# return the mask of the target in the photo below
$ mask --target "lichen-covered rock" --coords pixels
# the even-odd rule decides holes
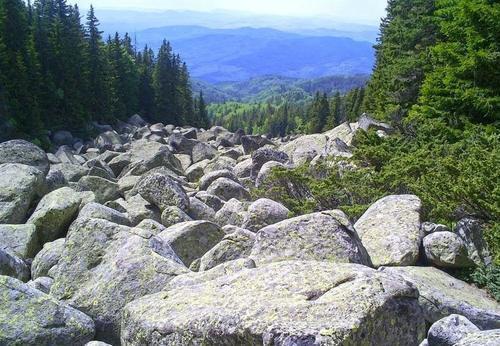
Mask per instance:
[[[216,212],[220,210],[223,207],[224,203],[220,198],[214,195],[210,194],[205,191],[200,191],[196,193],[195,197],[203,202],[210,207]]]
[[[279,222],[261,229],[257,234],[255,243],[250,257],[255,260],[257,264],[261,263],[294,259],[301,260],[318,260],[342,263],[357,263],[370,266],[370,260],[366,251],[345,214],[339,210],[333,210],[305,215]]]
[[[267,145],[273,145],[274,147],[274,143],[268,139],[262,136],[254,135],[244,135],[240,137],[241,143],[245,154],[250,154],[256,150],[263,147]]]
[[[4,276],[0,276],[0,345],[25,345],[40,346],[73,345],[77,346],[82,345],[93,339],[95,330],[93,320],[81,312],[67,305],[36,289],[32,288],[18,280]]]
[[[252,169],[253,163],[251,158],[239,162],[235,167],[234,166],[233,173],[239,178],[246,178],[251,176]]]
[[[112,181],[96,176],[85,176],[80,179],[78,183],[82,188],[83,190],[90,191],[94,192],[96,199],[97,203],[104,203],[108,201],[120,198],[120,193],[119,189],[118,184]]]
[[[496,329],[494,330],[490,330],[477,332],[469,334],[460,340],[455,346],[498,346],[500,338],[500,329]]]
[[[170,290],[142,298],[127,305],[123,313],[122,330],[122,346],[150,344],[177,345],[381,345],[415,345],[425,337],[425,324],[417,301],[418,291],[403,280],[398,280],[363,266],[352,264],[334,264],[326,262],[314,262],[291,261],[275,263],[252,269],[243,269],[231,275],[221,276],[209,281],[176,286]]]
[[[31,166],[40,170],[45,175],[49,172],[49,161],[45,152],[37,146],[24,140],[17,139],[1,143],[0,144],[0,164],[7,163],[16,163]]]
[[[408,266],[416,264],[419,254],[419,248],[421,243],[420,222],[421,201],[417,196],[411,195],[395,195],[385,197],[374,203],[361,217],[354,226],[363,244],[367,250],[375,267],[384,266]]]
[[[435,232],[427,236],[423,240],[423,245],[426,257],[433,265],[440,267],[457,268],[461,268],[474,266],[474,262],[468,258],[467,249],[462,239],[454,233],[444,231],[446,232]]]
[[[449,227],[445,225],[432,223],[433,222],[423,222],[421,225],[421,233],[422,231],[424,237],[435,232],[443,232],[450,231]]]
[[[30,276],[30,272],[29,268],[22,259],[18,257],[13,253],[9,250],[5,249],[0,249],[0,275],[9,276],[20,280],[25,282],[29,280]]]
[[[429,346],[452,346],[457,344],[462,338],[471,333],[479,331],[479,328],[476,326],[466,318],[460,315],[453,314],[434,323],[429,330],[427,339]]]
[[[249,206],[248,211],[248,215],[244,222],[242,227],[251,231],[256,232],[262,228],[272,224],[274,224],[287,219],[289,215],[290,211],[286,207],[279,203],[272,200],[263,198],[256,201]]]
[[[6,249],[12,252],[16,255],[24,259],[33,258],[39,249],[39,246],[35,226],[30,224],[14,225],[1,224],[0,227],[0,249]]]
[[[65,240],[66,239],[62,238],[45,244],[40,252],[36,256],[33,261],[31,267],[31,275],[32,279],[36,279],[40,277],[49,276],[49,272],[59,261],[61,257],[64,247]]]
[[[34,212],[26,223],[35,225],[38,238],[41,245],[61,237],[63,237],[72,221],[76,218],[81,201],[81,195],[69,187],[63,187],[44,196],[38,204]]]
[[[271,185],[270,182],[270,178],[272,173],[275,168],[284,168],[285,166],[281,163],[273,161],[269,161],[262,166],[259,172],[255,181],[255,186],[259,188],[263,188],[266,186]]]
[[[486,294],[486,292],[459,280],[433,267],[384,267],[379,270],[395,275],[399,275],[409,282],[413,283],[418,289],[420,293],[419,301],[424,313],[427,322],[431,324],[451,314],[458,314],[464,316],[481,329],[489,329],[500,328],[500,305]]]
[[[280,149],[289,155],[291,161],[295,164],[302,164],[310,161],[317,155],[323,152],[326,146],[328,141],[328,137],[323,134],[313,134],[299,137],[299,138],[284,145],[284,146]]]
[[[168,228],[169,227],[179,223],[187,222],[188,221],[192,221],[192,218],[182,210],[179,208],[175,206],[170,206],[172,207],[167,207],[163,212],[161,216],[161,221],[164,226]]]
[[[205,173],[204,168],[208,165],[209,161],[210,160],[206,160],[199,162],[192,165],[185,171],[185,175],[189,182],[197,182]]]
[[[264,164],[270,161],[284,163],[289,160],[288,155],[284,152],[280,151],[270,148],[261,148],[252,153],[251,177],[255,179],[260,171],[260,170]]]
[[[59,174],[54,172],[60,172],[64,177],[67,182],[77,182],[84,176],[88,174],[89,169],[85,167],[78,164],[64,163],[49,166],[51,167],[48,175],[50,177],[51,174]]]
[[[158,207],[162,211],[171,206],[176,206],[185,211],[187,211],[189,207],[189,199],[185,191],[181,185],[166,173],[159,170],[154,170],[142,177],[138,182],[134,188],[134,190],[142,196],[145,200]]]
[[[166,243],[171,246],[174,251],[186,266],[189,267],[193,261],[203,256],[209,250],[223,239],[225,233],[214,223],[206,221],[191,221],[174,225],[162,232],[152,239],[152,243]]]
[[[454,230],[454,232],[464,241],[470,259],[479,266],[486,265],[490,265],[492,260],[488,248],[483,232],[484,225],[478,220],[468,218],[464,218],[458,222]]]
[[[127,215],[109,207],[96,203],[87,203],[81,210],[78,216],[80,218],[90,218],[101,219],[109,221],[118,224],[122,225],[129,226],[130,222]]]
[[[50,294],[50,289],[54,281],[52,278],[48,277],[40,277],[38,278],[28,282],[27,283],[28,286],[38,290],[46,294]]]
[[[217,154],[217,150],[210,145],[207,144],[202,142],[198,142],[193,148],[192,151],[192,155],[191,155],[193,163],[196,163],[205,160],[209,160],[214,158]]]
[[[226,178],[218,178],[208,187],[207,192],[216,196],[223,200],[227,201],[233,198],[240,200],[250,200],[250,193],[243,186],[236,182],[230,179]]]
[[[225,203],[223,207],[216,213],[215,217],[216,223],[222,226],[231,225],[238,226],[242,226],[244,220],[248,217],[246,212],[247,206],[245,203],[233,198]]]
[[[205,220],[212,221],[216,218],[215,217],[216,212],[210,207],[200,200],[195,197],[191,197],[190,200],[190,205],[188,213],[191,218],[195,220]]]
[[[199,271],[205,271],[213,268],[222,263],[234,260],[241,258],[245,258],[249,256],[255,241],[255,234],[245,229],[240,229],[233,233],[225,235],[222,241],[216,245],[201,257]]]
[[[355,132],[351,127],[349,122],[346,122],[342,124],[329,131],[322,133],[325,135],[331,140],[335,139],[339,139],[343,141],[345,143],[350,146],[352,143],[354,136]]]
[[[123,212],[127,214],[127,216],[130,221],[131,225],[137,225],[142,221],[148,219],[159,221],[161,220],[161,214],[159,208],[153,205],[144,199],[141,195],[137,194],[130,197],[125,200],[118,200],[117,203],[123,208]]]
[[[227,170],[221,170],[217,171],[214,171],[206,174],[202,177],[201,178],[199,182],[199,189],[200,191],[205,190],[207,190],[212,183],[216,180],[220,178],[226,178],[231,180],[237,183],[239,183],[238,179],[231,171]]]
[[[51,295],[68,303],[78,309],[86,312],[95,322],[98,339],[114,344],[118,344],[119,336],[120,311],[127,303],[147,294],[160,291],[171,278],[188,270],[184,266],[157,254],[149,247],[149,240],[136,234],[132,228],[112,223],[107,220],[78,218],[71,226],[67,236],[62,255],[57,265],[52,271],[55,282],[51,289]]]
[[[24,223],[27,217],[27,212],[35,198],[43,195],[45,184],[45,176],[40,170],[34,167],[21,164],[11,163],[0,164],[0,224],[15,224]]]

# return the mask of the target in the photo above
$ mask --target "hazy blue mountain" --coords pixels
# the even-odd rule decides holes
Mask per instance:
[[[374,60],[372,43],[339,37],[308,35],[286,32],[268,28],[252,28],[248,27],[232,29],[214,29],[198,26],[169,26],[139,31],[134,35],[138,48],[146,44],[157,50],[164,37],[172,43],[175,50],[187,63],[193,77],[212,83],[227,81],[242,81],[265,75],[277,75],[288,77],[307,79],[333,75],[346,75],[367,74],[371,72]]]

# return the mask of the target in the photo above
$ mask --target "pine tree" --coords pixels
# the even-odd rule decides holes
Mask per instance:
[[[176,114],[176,102],[175,98],[177,93],[175,84],[176,74],[174,70],[174,59],[172,55],[172,50],[170,44],[165,40],[164,40],[158,54],[153,75],[153,82],[155,94],[155,120],[168,124],[181,125],[179,114]]]
[[[178,83],[179,95],[181,103],[182,116],[184,124],[194,126],[201,126],[199,122],[196,121],[190,78],[188,70],[186,63],[183,63],[180,69],[179,74],[179,79]]]
[[[146,46],[143,51],[144,52],[138,54],[137,61],[139,65],[139,113],[149,119],[153,118],[155,103],[153,84],[154,58],[154,54],[152,50]]]
[[[199,96],[196,100],[195,104],[196,110],[196,126],[203,128],[208,129],[209,125],[209,119],[205,101],[203,96],[203,92],[201,91],[200,90]]]

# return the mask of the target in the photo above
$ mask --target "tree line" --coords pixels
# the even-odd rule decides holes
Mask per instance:
[[[126,34],[122,37],[117,33],[104,41],[93,7],[89,10],[84,24],[77,6],[68,5],[66,0],[36,0],[33,4],[17,0],[0,0],[0,136],[4,139],[16,137],[26,138],[46,143],[49,131],[64,129],[84,137],[92,131],[92,122],[110,123],[127,118],[133,114],[139,113],[151,121],[180,125],[188,124],[201,127],[209,126],[202,93],[193,99],[188,68],[178,55],[174,53],[168,41],[164,41],[156,55],[147,45],[143,50],[137,51],[130,36]]]

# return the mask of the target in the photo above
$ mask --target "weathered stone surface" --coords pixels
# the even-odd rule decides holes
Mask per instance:
[[[216,212],[210,207],[200,200],[195,197],[191,197],[190,200],[190,205],[189,209],[188,214],[192,219],[197,220],[206,220],[211,221],[215,220],[215,216]]]
[[[240,138],[244,151],[245,154],[250,154],[254,151],[265,146],[266,145],[273,145],[275,144],[263,136],[253,135],[244,135],[240,137]]]
[[[182,286],[137,300],[127,305],[124,311],[122,325],[122,345],[156,344],[241,345],[415,345],[425,337],[425,325],[417,301],[419,291],[402,280],[392,278],[360,265],[293,261],[275,263],[253,269],[243,269],[233,274],[196,284]],[[357,304],[352,304],[354,296]]]
[[[87,175],[89,169],[80,165],[76,164],[67,163],[63,163],[50,166],[49,176],[55,172],[61,172],[67,182],[76,182],[80,180],[83,176]]]
[[[468,218],[464,218],[458,222],[454,230],[454,232],[464,241],[470,259],[479,266],[491,264],[491,256],[489,252],[487,244],[483,235],[483,226],[480,221]]]
[[[280,151],[270,148],[261,148],[252,153],[252,158],[251,177],[255,179],[260,171],[260,170],[264,164],[270,161],[278,162],[283,163],[287,162],[289,160],[289,156],[284,152]]]
[[[207,190],[212,183],[216,180],[220,178],[226,178],[232,180],[237,183],[239,183],[238,179],[231,171],[227,170],[221,170],[217,171],[214,171],[206,174],[202,177],[201,178],[199,182],[199,189],[200,191],[205,190]]]
[[[125,304],[144,295],[159,291],[173,276],[187,272],[187,268],[154,252],[149,246],[149,240],[135,234],[134,229],[98,219],[86,219],[78,218],[71,226],[67,236],[62,256],[57,266],[53,269],[55,282],[51,289],[51,295],[66,302],[91,316],[96,324],[97,338],[113,344],[118,344],[119,334],[120,313]]]
[[[202,142],[198,142],[193,148],[192,151],[192,155],[191,155],[193,163],[196,163],[205,160],[210,160],[214,158],[217,154],[217,150],[210,145]]]
[[[367,253],[347,217],[344,213],[338,210],[328,211],[305,215],[290,219],[265,227],[259,231],[250,257],[255,260],[257,264],[261,263],[294,259],[301,260],[318,260],[342,263],[357,263],[367,265],[371,264]]]
[[[49,161],[45,152],[37,146],[24,140],[17,139],[1,143],[0,144],[0,164],[7,163],[16,163],[34,167],[40,170],[45,175],[49,172]]]
[[[193,163],[191,159],[191,156],[186,154],[174,154],[174,155],[179,161],[181,165],[183,172],[185,172]]]
[[[384,267],[379,270],[396,275],[400,275],[406,280],[414,284],[418,289],[420,293],[419,301],[424,313],[427,322],[431,324],[451,314],[458,314],[464,316],[481,329],[489,329],[500,328],[500,305],[489,297],[486,292],[465,283],[433,267]]]
[[[5,249],[0,249],[0,275],[9,276],[20,280],[25,282],[29,280],[30,276],[30,272],[28,267],[21,258],[18,257],[13,253],[9,250]]]
[[[331,130],[324,133],[330,140],[335,139],[339,139],[341,140],[348,145],[352,145],[352,141],[355,133],[348,122],[346,122]]]
[[[458,268],[470,267],[474,265],[474,262],[468,258],[467,249],[462,239],[454,233],[444,231],[446,232],[435,232],[427,236],[423,240],[423,245],[426,257],[432,264],[439,267]]]
[[[374,203],[361,217],[354,226],[363,244],[367,250],[374,266],[404,266],[416,264],[418,258],[421,241],[420,226],[420,217],[421,201],[417,196],[411,195],[396,195],[385,197]]]
[[[38,169],[34,167],[21,164],[7,163],[0,165],[0,224],[13,224],[24,223],[27,217],[27,212],[35,198],[41,196],[45,187],[45,178],[43,173]]]
[[[36,229],[34,225],[27,224],[19,225],[10,225],[2,224],[0,227],[0,249],[6,249],[15,254],[15,255],[24,259],[33,258],[39,249],[38,239],[36,235]]]
[[[241,258],[245,258],[249,256],[255,241],[255,234],[245,229],[239,229],[233,233],[225,235],[222,241],[216,245],[201,257],[199,271],[205,271],[213,268],[223,263]]]
[[[206,221],[191,221],[173,225],[152,239],[152,242],[165,243],[171,246],[174,251],[188,268],[194,260],[203,256],[209,250],[223,239],[225,233],[214,223]]]
[[[31,345],[36,346],[67,345],[83,345],[94,338],[94,321],[83,313],[69,306],[58,301],[46,294],[25,284],[18,280],[0,275],[0,345]]]
[[[118,224],[122,225],[129,226],[130,222],[127,215],[116,210],[100,204],[96,203],[90,203],[85,205],[82,209],[78,215],[79,218],[88,218],[101,219],[109,221]]]
[[[187,211],[189,207],[189,199],[185,191],[182,186],[166,173],[159,170],[153,170],[140,179],[134,188],[134,190],[142,196],[145,200],[158,207],[162,211],[171,206],[176,206],[183,210]]]
[[[270,177],[273,170],[274,169],[279,167],[280,168],[284,168],[285,166],[281,163],[273,161],[272,161],[265,163],[261,168],[259,172],[255,181],[255,186],[261,188],[265,187],[263,186],[268,186],[270,182]]]
[[[473,333],[469,334],[459,341],[455,346],[498,346],[500,338],[500,328],[495,330],[490,330],[478,332]]]
[[[200,192],[196,193],[195,197],[203,202],[210,207],[216,212],[220,210],[223,207],[224,203],[220,198],[214,195],[210,194],[205,191],[198,191]]]
[[[234,167],[233,172],[238,178],[243,178],[250,177],[251,175],[253,163],[251,158],[250,158],[240,162]]]
[[[31,275],[32,279],[36,279],[40,277],[49,276],[49,272],[59,261],[61,257],[64,247],[65,240],[66,239],[62,238],[45,244],[40,252],[37,254],[32,263],[31,270]]]
[[[324,150],[326,146],[328,141],[328,137],[323,134],[313,134],[299,137],[299,138],[284,145],[284,146],[280,149],[289,155],[291,161],[295,164],[302,164],[311,161],[316,155],[321,154]]]
[[[216,180],[208,187],[207,192],[216,196],[223,200],[227,201],[233,198],[240,200],[250,200],[250,193],[243,186],[236,182],[230,179],[221,177]]]
[[[450,231],[449,227],[445,225],[432,223],[433,222],[423,222],[421,225],[421,230],[423,234],[423,236],[426,236],[432,233],[437,232],[443,232]]]
[[[231,225],[238,226],[242,226],[244,220],[248,217],[246,212],[247,206],[242,202],[238,200],[233,198],[225,203],[223,207],[217,212],[215,217],[216,223],[222,226]]]
[[[174,206],[170,206],[172,207],[167,207],[163,212],[161,216],[161,219],[162,223],[165,227],[169,227],[179,223],[187,222],[188,221],[192,221],[192,218],[188,215],[182,210],[178,207]]]
[[[130,197],[125,200],[117,200],[117,203],[123,208],[123,212],[127,214],[127,216],[130,221],[131,225],[136,225],[142,221],[148,219],[159,221],[161,220],[161,214],[159,208],[153,205],[144,199],[141,195],[137,194]]]
[[[94,143],[96,147],[104,151],[105,150],[111,149],[116,145],[122,145],[123,143],[122,139],[121,138],[117,132],[113,131],[108,131],[103,133],[102,133],[96,137]]]
[[[31,281],[27,282],[27,285],[32,288],[36,289],[46,294],[50,294],[50,289],[54,281],[52,278],[48,277],[40,277]]]
[[[159,151],[155,153],[150,157],[145,158],[139,161],[133,161],[122,170],[119,177],[122,177],[128,175],[142,175],[150,171],[155,168],[161,167],[165,170],[167,169],[171,171],[172,175],[179,174],[183,173],[182,167],[180,162],[168,148],[169,147],[164,146],[159,148]]]
[[[79,185],[85,190],[94,192],[96,199],[97,203],[104,203],[108,201],[120,198],[120,192],[118,186],[115,182],[99,177],[95,176],[83,176],[79,181]]]
[[[178,153],[191,155],[194,146],[199,142],[196,140],[186,138],[185,136],[179,133],[173,133],[169,138],[168,140],[168,144],[173,147],[176,151]]]
[[[112,346],[112,345],[99,341],[92,341],[88,343],[84,346]]]
[[[243,228],[247,229],[251,231],[256,232],[262,228],[267,226],[273,224],[277,223],[286,219],[289,217],[290,210],[289,210],[281,204],[272,200],[263,198],[256,201],[251,204],[248,209],[248,215],[243,224]]]
[[[451,346],[455,345],[464,337],[468,334],[479,331],[479,328],[476,326],[466,318],[460,315],[453,314],[434,323],[429,330],[427,339],[429,346]]]
[[[34,212],[26,223],[35,225],[38,238],[40,245],[52,241],[65,235],[68,228],[72,221],[76,218],[81,201],[81,195],[69,187],[63,187],[44,196],[37,206]]]

